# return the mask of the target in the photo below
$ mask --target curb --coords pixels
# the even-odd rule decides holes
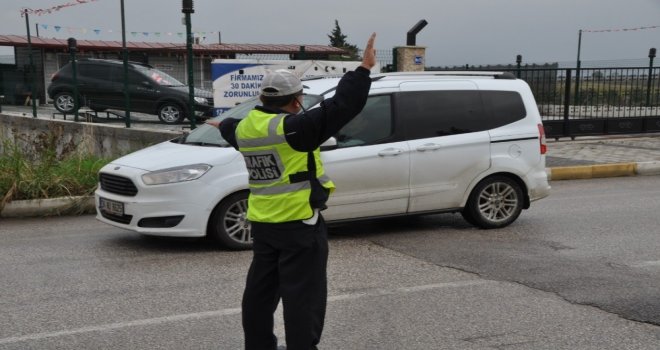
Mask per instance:
[[[644,176],[651,175],[660,175],[660,161],[654,161],[650,162],[638,162],[607,164],[603,164],[580,166],[573,166],[545,168],[548,175],[548,180],[554,181],[559,180],[567,180],[601,178],[613,177],[632,176],[640,175]]]
[[[95,213],[95,204],[93,196],[79,196],[77,197],[66,197],[46,199],[28,200],[23,200],[13,201],[6,204],[0,213],[0,218],[42,217],[46,216],[69,215],[73,215],[87,213]]]

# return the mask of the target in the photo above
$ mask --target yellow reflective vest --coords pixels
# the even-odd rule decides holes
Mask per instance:
[[[320,152],[318,148],[312,152],[316,167],[316,174],[308,174],[308,153],[294,150],[286,141],[284,133],[283,121],[286,114],[273,114],[254,109],[238,125],[235,132],[237,143],[246,163],[249,176],[250,194],[248,200],[248,219],[255,222],[278,223],[307,219],[313,216],[313,210],[310,204],[311,184],[311,176],[315,176],[323,187],[332,193],[335,187],[331,180],[326,176],[320,158]]]

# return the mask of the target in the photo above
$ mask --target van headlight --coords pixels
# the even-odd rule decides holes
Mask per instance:
[[[211,166],[207,164],[195,164],[193,165],[189,165],[178,167],[165,169],[152,172],[142,175],[143,182],[147,185],[154,185],[175,183],[195,180],[199,178],[211,169]]]

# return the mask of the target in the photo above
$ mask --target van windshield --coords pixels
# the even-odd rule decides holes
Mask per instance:
[[[157,84],[163,86],[184,86],[184,84],[173,77],[164,72],[154,68],[142,66],[137,66],[136,64],[136,69],[148,77],[152,81]]]
[[[190,144],[206,146],[231,147],[228,142],[223,139],[218,129],[208,124],[203,124],[187,135],[181,138],[172,141],[185,144]],[[244,102],[236,106],[217,117],[212,120],[223,120],[229,118],[242,119],[256,106],[260,104],[259,98],[255,97]],[[312,95],[304,94],[303,99],[304,108],[308,109],[316,105],[322,101],[323,97],[319,95]]]

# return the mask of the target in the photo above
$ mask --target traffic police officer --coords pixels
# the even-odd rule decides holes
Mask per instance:
[[[244,156],[249,176],[248,218],[250,222],[253,241],[253,258],[248,274],[242,305],[242,316],[246,350],[274,350],[277,346],[277,339],[273,333],[274,313],[280,298],[282,298],[287,348],[291,350],[304,350],[315,349],[320,340],[324,322],[327,297],[327,275],[326,270],[328,253],[327,230],[320,211],[326,208],[325,203],[335,186],[325,172],[320,157],[319,147],[358,114],[365,105],[371,83],[370,70],[375,66],[374,33],[369,39],[361,65],[356,70],[346,73],[339,82],[334,96],[322,102],[319,107],[305,111],[303,107],[302,84],[299,78],[285,69],[267,73],[262,82],[260,99],[263,105],[255,107],[243,120],[231,119],[209,122],[219,127],[223,137]]]

